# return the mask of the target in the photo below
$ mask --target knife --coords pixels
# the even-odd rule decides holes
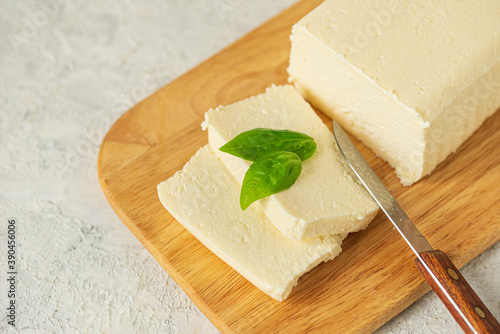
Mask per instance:
[[[346,134],[338,123],[333,121],[333,130],[336,141],[340,151],[356,175],[364,186],[411,248],[417,257],[415,261],[417,267],[435,292],[448,309],[465,333],[500,333],[500,325],[448,257],[443,251],[434,249],[413,223]]]

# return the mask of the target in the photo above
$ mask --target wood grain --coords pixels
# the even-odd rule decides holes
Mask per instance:
[[[290,48],[289,35],[292,25],[322,1],[314,0],[300,2],[147,98],[123,115],[112,127],[104,140],[99,155],[98,168],[100,183],[111,205],[121,219],[210,320],[224,333],[367,333],[373,331],[400,312],[428,291],[429,287],[413,262],[414,256],[387,219],[380,213],[366,230],[349,236],[344,243],[342,254],[334,260],[319,266],[303,277],[288,299],[280,304],[254,287],[196,240],[163,208],[157,197],[156,185],[171,176],[185,164],[198,148],[207,143],[207,135],[200,128],[204,112],[212,107],[233,102],[264,91],[269,84],[286,84],[286,70]],[[402,187],[390,167],[362,145],[354,142],[418,227],[434,246],[444,250],[459,268],[500,239],[500,188],[496,185],[500,177],[500,114],[496,113],[460,149],[437,168],[432,175],[407,188]],[[332,122],[320,114],[330,128]]]
[[[485,305],[451,261],[445,253],[439,250],[420,253],[421,260],[416,258],[415,263],[430,285],[448,309],[465,333],[478,333],[491,334],[500,333],[500,325]],[[465,318],[460,315],[458,311],[445,294],[434,278],[436,278],[461,312]]]

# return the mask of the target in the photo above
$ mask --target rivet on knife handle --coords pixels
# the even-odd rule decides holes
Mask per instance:
[[[334,121],[333,125],[334,135],[340,151],[355,174],[417,256],[416,262],[419,269],[459,324],[466,333],[500,333],[500,325],[446,255],[444,252],[434,250],[427,240],[416,227],[351,141],[339,124]]]
[[[466,333],[500,333],[500,325],[491,313],[443,251],[435,250],[422,253],[420,257],[415,260],[416,265],[441,300],[446,306],[455,319]],[[455,303],[455,305],[450,304],[449,295]],[[462,315],[457,312],[456,307],[460,309]],[[437,284],[438,280],[442,287]],[[421,262],[425,262],[426,266]],[[462,318],[465,317],[466,321]]]

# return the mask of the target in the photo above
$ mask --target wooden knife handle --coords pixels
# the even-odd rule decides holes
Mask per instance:
[[[418,268],[461,327],[465,333],[500,333],[500,325],[485,305],[466,281],[459,271],[444,252],[435,249],[434,251],[426,252],[420,254],[423,261],[427,265],[428,269],[423,265],[418,257],[415,262]],[[462,314],[458,311],[434,279],[434,277],[439,281],[446,292],[460,310]],[[470,326],[474,327],[471,330]],[[463,319],[464,316],[467,320]]]

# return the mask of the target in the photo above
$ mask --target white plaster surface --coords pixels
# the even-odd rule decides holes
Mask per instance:
[[[0,0],[0,308],[0,333],[214,333],[218,332],[118,219],[102,194],[96,175],[96,159],[100,143],[110,125],[128,108],[294,2],[293,0],[260,1],[226,0],[97,0],[78,1],[56,0]],[[461,332],[434,293],[430,293],[380,329],[378,333],[454,333]],[[500,317],[500,247],[498,243],[467,266],[463,273],[496,316]],[[6,324],[7,291],[6,277],[7,219],[15,219],[17,227],[17,328]]]

